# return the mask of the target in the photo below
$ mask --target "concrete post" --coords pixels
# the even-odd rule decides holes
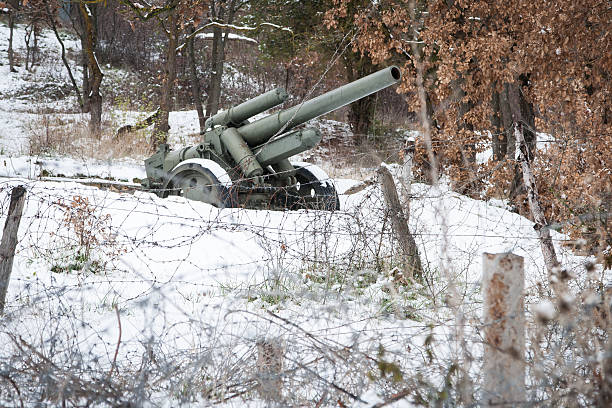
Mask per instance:
[[[485,341],[484,352],[482,399],[482,406],[517,406],[525,402],[526,395],[525,384],[525,342],[524,291],[524,261],[522,257],[510,253],[492,254],[484,253],[483,258],[483,270],[482,287],[484,302],[484,337]]]
[[[257,362],[256,364],[259,395],[265,400],[271,402],[279,402],[282,398],[282,388],[283,384],[282,377],[284,354],[284,348],[282,342],[278,339],[265,339],[257,342]]]

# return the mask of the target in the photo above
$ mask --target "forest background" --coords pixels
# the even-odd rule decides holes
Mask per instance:
[[[169,111],[196,107],[201,129],[206,117],[277,85],[285,86],[297,100],[362,77],[392,63],[401,66],[404,72],[401,87],[360,100],[341,113],[350,124],[357,147],[372,139],[391,147],[395,127],[428,128],[433,155],[428,157],[425,138],[416,139],[419,178],[431,180],[432,160],[451,181],[456,191],[476,197],[494,197],[508,200],[520,214],[528,214],[520,167],[516,161],[515,123],[522,127],[548,222],[565,223],[577,216],[598,221],[588,226],[591,251],[598,252],[610,244],[610,225],[606,220],[610,211],[612,190],[612,123],[611,102],[612,39],[610,33],[612,13],[609,1],[515,1],[503,3],[482,0],[394,1],[317,0],[311,1],[251,0],[202,1],[194,0],[170,0],[152,3],[117,0],[86,2],[58,2],[54,0],[13,0],[2,3],[11,28],[17,20],[30,26],[34,59],[37,33],[44,27],[75,32],[81,43],[81,77],[70,71],[73,90],[82,112],[91,112],[90,132],[101,133],[103,105],[122,103],[134,107],[156,109],[154,136],[149,139],[152,148],[167,139]],[[142,79],[136,87],[107,93],[102,101],[103,64],[131,69]],[[221,78],[229,68],[246,73],[257,85],[223,90]],[[15,63],[10,38],[7,48],[11,69]],[[547,145],[545,149],[535,149],[538,143]],[[483,152],[488,160],[476,160]]]
[[[0,17],[12,31],[6,49],[10,71],[33,71],[45,62],[38,52],[37,40],[43,31],[53,33],[60,46],[69,82],[64,91],[75,99],[73,105],[60,107],[68,113],[83,112],[88,121],[83,131],[90,139],[128,147],[122,152],[140,159],[152,153],[159,144],[169,140],[169,112],[196,109],[200,131],[208,116],[280,85],[288,89],[294,104],[393,64],[402,68],[402,84],[359,101],[333,114],[334,118],[349,124],[351,132],[324,135],[323,145],[333,147],[331,160],[371,168],[383,161],[401,163],[408,143],[415,145],[414,181],[434,186],[441,180],[457,193],[479,200],[498,200],[509,209],[534,221],[536,230],[558,229],[572,238],[574,254],[588,255],[605,269],[612,267],[612,111],[612,7],[607,0],[456,1],[344,0],[299,1],[255,0],[198,1],[194,0],[139,1],[123,0],[92,1],[0,0]],[[608,403],[612,398],[611,374],[603,373],[610,355],[592,364],[588,352],[572,380],[583,385],[568,391],[563,375],[547,385],[559,392],[547,401]],[[543,210],[544,222],[534,217],[524,179],[524,160],[533,172],[538,200]],[[136,123],[125,126],[108,117],[116,109],[150,112]],[[30,144],[31,157],[58,151],[59,143],[41,138]],[[604,327],[609,327],[610,314],[597,306],[597,313],[609,325],[592,328],[595,337],[610,345]],[[26,53],[16,53],[13,48],[13,28],[24,27]],[[563,339],[571,350],[581,340],[564,339],[565,326],[547,332],[552,339]],[[115,73],[128,71],[139,80],[122,83]],[[80,49],[76,52],[63,45],[68,37],[77,39]],[[602,284],[593,291],[609,299],[609,288]],[[440,388],[447,392],[462,393],[456,383]],[[432,404],[449,398],[441,393],[427,398]],[[582,350],[591,349],[595,342],[586,335]],[[379,367],[384,378],[394,367]],[[449,379],[458,368],[446,365]],[[559,296],[558,310],[563,310],[563,296]],[[572,361],[563,367],[571,374]],[[69,146],[75,153],[82,144]],[[48,126],[36,130],[48,134]]]

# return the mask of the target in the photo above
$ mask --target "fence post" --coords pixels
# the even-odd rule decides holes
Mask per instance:
[[[15,250],[17,243],[17,234],[21,218],[25,200],[26,189],[22,186],[18,186],[12,189],[9,208],[0,245],[0,315],[4,312],[5,303],[12,267]]]
[[[525,401],[525,342],[524,291],[524,261],[522,257],[509,253],[493,254],[483,253],[483,271],[482,286],[484,301],[484,354],[482,406],[512,406],[519,405]]]
[[[274,401],[279,402],[282,398],[282,376],[284,353],[284,348],[282,342],[278,339],[265,339],[257,342],[257,350],[258,354],[256,363],[258,386],[258,393],[265,401]]]
[[[415,143],[413,139],[406,139],[404,147],[401,153],[403,159],[401,181],[403,188],[403,193],[405,197],[404,203],[404,211],[409,212],[410,208],[411,192],[411,187],[413,176],[413,168],[415,148]]]
[[[395,183],[389,170],[382,164],[378,170],[382,190],[386,205],[393,225],[393,229],[401,246],[404,263],[404,274],[408,281],[416,277],[422,277],[423,271],[419,253],[414,238],[409,230],[408,221],[409,214],[403,210],[402,206],[399,199]]]

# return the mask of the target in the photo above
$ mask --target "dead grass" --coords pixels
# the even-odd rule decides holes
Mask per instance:
[[[29,155],[47,155],[56,154],[84,158],[103,160],[123,158],[144,158],[150,154],[150,147],[148,142],[146,129],[133,132],[117,137],[116,133],[117,125],[113,119],[103,118],[103,129],[100,137],[93,137],[88,130],[89,114],[65,114],[41,113],[26,125],[29,142]]]
[[[401,125],[383,125],[377,122],[371,135],[358,140],[350,130],[348,124],[325,119],[313,121],[312,125],[320,130],[323,135],[321,143],[313,149],[304,153],[303,158],[308,161],[313,161],[322,167],[331,178],[348,178],[363,180],[373,176],[381,162],[390,163],[400,163],[401,159],[399,155],[403,147],[403,132],[410,128],[405,124]],[[405,129],[400,131],[395,129]]]

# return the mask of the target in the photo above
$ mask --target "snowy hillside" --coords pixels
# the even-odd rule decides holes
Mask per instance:
[[[52,72],[9,73],[3,49],[0,70],[0,223],[4,226],[12,187],[25,185],[27,194],[4,316],[0,322],[0,373],[9,372],[9,363],[18,369],[10,374],[26,376],[40,366],[50,367],[51,379],[38,379],[30,386],[44,388],[52,381],[60,391],[63,384],[96,392],[98,406],[133,401],[139,406],[267,406],[256,390],[261,366],[258,350],[270,342],[281,345],[284,355],[282,397],[293,406],[314,406],[331,391],[344,406],[369,407],[398,392],[394,375],[419,378],[417,386],[443,390],[448,372],[441,369],[466,350],[458,340],[460,321],[462,338],[470,343],[473,361],[481,358],[482,298],[480,287],[483,253],[512,252],[525,258],[527,309],[536,299],[548,279],[534,223],[504,208],[504,203],[474,200],[453,192],[446,186],[412,185],[409,224],[426,269],[421,283],[398,281],[399,253],[380,189],[374,184],[352,195],[344,192],[363,181],[336,177],[334,181],[340,194],[341,211],[273,211],[217,208],[178,197],[162,199],[150,193],[119,194],[68,181],[40,181],[41,174],[109,178],[130,182],[144,177],[143,157],[94,159],[75,155],[30,155],[29,125],[41,119],[43,108],[53,105],[55,115],[67,122],[84,120],[81,114],[71,113],[75,101],[37,102],[19,96],[32,84],[29,75],[48,76],[58,83],[65,81],[59,61]],[[177,112],[170,115],[173,143],[194,141],[197,130],[196,112]],[[580,271],[584,260],[563,248],[564,235],[552,234],[565,268]],[[18,406],[16,392],[0,393],[0,406]],[[414,396],[387,406],[413,407]],[[41,47],[55,48],[54,38],[45,33]],[[0,45],[6,42],[7,28],[0,25]],[[461,306],[455,306],[450,297],[461,298]],[[130,117],[143,113],[115,112]],[[324,406],[339,406],[335,399]],[[479,378],[475,362],[471,372]]]
[[[121,343],[118,360],[118,372],[135,370],[148,346],[162,349],[165,356],[206,352],[218,364],[239,364],[243,357],[248,368],[258,340],[276,336],[286,341],[289,365],[295,369],[308,362],[309,342],[319,342],[334,349],[351,348],[355,354],[375,355],[380,344],[407,370],[421,370],[431,376],[419,354],[425,337],[433,330],[442,340],[451,333],[443,326],[432,328],[420,323],[425,316],[447,319],[443,298],[448,294],[442,274],[448,274],[478,311],[482,253],[511,251],[526,257],[528,290],[546,277],[537,239],[530,222],[508,211],[446,191],[437,192],[426,185],[414,185],[417,199],[412,202],[411,225],[433,281],[431,285],[407,289],[393,284],[393,277],[375,270],[377,263],[385,263],[395,253],[388,227],[384,225],[380,192],[372,188],[352,196],[341,196],[342,211],[334,213],[311,211],[285,212],[221,209],[179,198],[163,200],[145,192],[132,195],[110,193],[72,183],[37,182],[17,180],[2,183],[3,215],[7,211],[9,187],[25,183],[28,196],[7,304],[8,321],[4,322],[2,341],[10,351],[14,334],[33,345],[56,338],[54,358],[63,363],[73,348],[95,358],[97,371],[108,372],[119,333],[115,307],[121,315]],[[89,233],[96,238],[90,261],[71,270],[79,249],[79,234],[66,219],[67,210],[75,207],[75,197],[85,199],[95,221]],[[334,376],[329,366],[317,372],[330,382]],[[351,180],[336,180],[340,187],[351,186]],[[440,258],[444,250],[450,262],[445,265]],[[406,348],[414,348],[414,353],[404,353]]]

